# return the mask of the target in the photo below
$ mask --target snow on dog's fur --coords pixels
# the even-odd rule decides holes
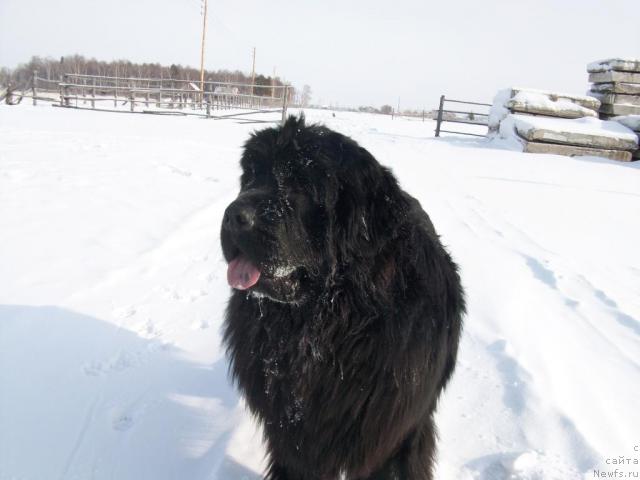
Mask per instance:
[[[320,125],[306,125],[303,117],[290,117],[284,126],[257,131],[246,143],[241,162],[243,170],[240,194],[226,209],[221,234],[223,252],[229,264],[227,275],[233,290],[227,311],[225,337],[233,377],[264,430],[269,466],[267,480],[334,480],[343,475],[348,479],[431,479],[436,437],[433,416],[438,398],[454,370],[465,304],[456,265],[443,247],[430,220],[417,201],[400,188],[391,172],[351,139]]]

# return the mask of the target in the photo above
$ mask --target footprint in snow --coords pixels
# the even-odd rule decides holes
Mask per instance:
[[[112,311],[112,315],[117,318],[122,319],[131,317],[136,314],[136,310],[135,307],[131,306],[125,306],[116,308]]]
[[[162,331],[157,328],[155,324],[150,320],[152,319],[147,319],[145,322],[140,324],[135,327],[135,330],[141,337],[150,339],[152,338],[156,338],[162,335]]]
[[[124,414],[115,419],[112,423],[112,429],[119,431],[125,431],[131,428],[134,424],[134,420],[132,416]]]
[[[194,321],[191,325],[192,330],[204,330],[209,329],[211,325],[208,321],[202,320],[198,321]]]
[[[166,164],[159,167],[160,170],[166,172],[186,177],[190,177],[192,176],[192,172],[185,170],[179,168],[168,164]]]
[[[545,264],[549,263],[546,259],[541,262],[537,259],[524,254],[522,254],[525,260],[527,265],[535,278],[548,286],[553,289],[557,289],[557,282],[556,275],[553,270],[549,269]]]
[[[202,297],[206,296],[210,293],[208,291],[201,289],[196,289],[186,293],[181,293],[177,290],[173,290],[167,291],[168,296],[172,299],[181,302],[188,303],[192,303],[196,301]]]
[[[114,372],[119,372],[140,365],[142,362],[141,353],[137,352],[132,353],[125,351],[121,351],[104,361],[93,361],[85,363],[82,368],[83,372],[88,376],[98,376]]]
[[[581,478],[580,473],[575,469],[564,462],[561,457],[553,457],[534,450],[528,450],[523,452],[503,452],[478,458],[467,463],[465,467],[471,474],[471,478],[479,480],[545,480],[551,478]]]

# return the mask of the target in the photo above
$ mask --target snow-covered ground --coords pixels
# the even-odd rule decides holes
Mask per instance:
[[[256,480],[264,460],[259,437],[237,393],[228,383],[219,329],[228,292],[218,236],[221,213],[237,192],[241,145],[255,125],[199,119],[66,110],[45,106],[0,106],[0,479],[181,479]],[[592,479],[597,471],[640,472],[640,466],[618,460],[640,456],[640,166],[598,159],[526,154],[497,149],[484,140],[458,137],[433,139],[433,123],[363,114],[309,110],[306,115],[357,139],[397,174],[403,187],[421,201],[461,268],[470,304],[456,374],[440,403],[438,421],[440,436],[437,479]]]

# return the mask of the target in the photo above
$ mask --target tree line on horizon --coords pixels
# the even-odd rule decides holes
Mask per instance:
[[[28,62],[20,64],[14,69],[6,67],[0,68],[0,86],[6,87],[10,85],[14,88],[20,90],[29,88],[34,71],[39,72],[37,77],[58,82],[64,73],[118,77],[155,78],[192,81],[196,82],[200,80],[200,70],[192,67],[173,64],[168,66],[157,63],[135,63],[128,60],[101,61],[94,58],[87,58],[82,55],[76,54],[59,58],[32,56]],[[206,81],[247,84],[251,84],[251,75],[238,70],[219,69],[221,70],[205,70],[204,77]],[[279,77],[272,77],[256,73],[254,84],[265,86],[255,88],[255,95],[271,95],[271,85],[282,86],[286,83]],[[292,98],[298,93],[290,86]]]
[[[27,62],[20,64],[14,68],[0,67],[0,87],[10,87],[15,90],[24,90],[31,86],[33,72],[37,70],[39,78],[58,82],[64,73],[103,76],[184,80],[196,82],[200,81],[200,70],[193,67],[174,64],[168,66],[157,63],[135,63],[125,59],[104,61],[76,54],[58,58],[34,56]],[[219,69],[221,70],[205,70],[204,75],[206,81],[246,84],[251,84],[251,75],[239,70]],[[283,79],[256,73],[254,84],[261,86],[254,89],[254,95],[271,96],[271,85],[280,86],[287,84]],[[291,104],[306,107],[311,105],[312,92],[310,85],[305,85],[300,91],[290,85],[289,90]],[[368,106],[341,108],[344,110],[384,114],[398,113],[389,105],[384,105],[379,108]],[[406,110],[401,113],[418,116],[422,113],[417,110]],[[318,104],[316,107],[327,108]]]

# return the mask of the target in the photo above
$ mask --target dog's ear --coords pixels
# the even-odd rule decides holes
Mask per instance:
[[[342,145],[343,155],[339,177],[338,193],[334,207],[335,213],[333,235],[336,242],[336,252],[341,262],[350,262],[353,258],[372,257],[379,253],[385,246],[397,236],[399,226],[405,222],[409,204],[390,170],[380,165],[368,151],[353,142]]]
[[[281,148],[293,147],[296,151],[300,149],[296,137],[306,128],[304,113],[300,113],[298,116],[290,115],[282,126],[278,131],[277,146]]]

